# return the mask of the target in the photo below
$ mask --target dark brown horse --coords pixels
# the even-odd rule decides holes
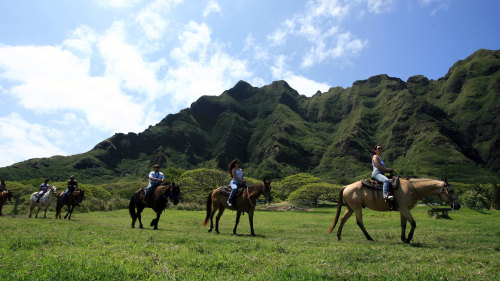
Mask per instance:
[[[417,178],[415,179],[400,179],[400,184],[401,188],[393,190],[397,207],[400,213],[402,233],[401,234],[401,240],[406,243],[409,243],[413,236],[416,225],[415,221],[410,212],[411,209],[416,205],[417,201],[432,195],[438,195],[442,201],[449,205],[454,209],[458,210],[461,206],[456,193],[453,189],[451,185],[444,181]],[[347,209],[341,219],[337,234],[338,240],[340,240],[342,229],[345,223],[354,212],[357,223],[367,239],[373,241],[373,240],[367,232],[364,226],[362,218],[362,208],[367,207],[376,211],[390,211],[390,206],[382,197],[382,191],[367,188],[362,185],[361,180],[342,188],[339,193],[337,210],[333,225],[327,232],[331,233],[337,224],[342,205],[345,204]],[[407,238],[405,236],[406,225],[409,220],[411,228]]]
[[[62,192],[58,195],[56,209],[56,216],[54,217],[61,219],[61,210],[64,205],[68,205],[68,211],[64,217],[66,219],[70,220],[75,206],[79,206],[79,204],[83,201],[84,197],[84,190],[77,189],[67,196],[66,201],[67,202],[63,202],[62,195],[63,197],[63,192]]]
[[[236,222],[233,231],[235,235],[240,218],[242,212],[247,212],[248,214],[251,231],[251,235],[255,236],[253,225],[253,217],[257,198],[263,193],[268,201],[272,201],[271,188],[271,180],[264,180],[263,182],[246,187],[243,191],[243,195],[236,198],[236,209],[234,207],[229,207],[227,203],[228,196],[219,192],[219,189],[215,189],[208,195],[206,205],[206,216],[202,226],[207,226],[209,218],[210,220],[210,227],[208,231],[210,233],[213,229],[213,216],[218,209],[219,211],[216,217],[216,224],[215,229],[216,233],[219,233],[219,221],[226,207],[227,208],[237,211]]]
[[[12,196],[12,192],[10,191],[3,191],[1,192],[0,193],[0,216],[3,216],[2,211],[3,204],[7,201],[11,201]]]
[[[135,224],[137,219],[139,220],[140,228],[144,228],[142,222],[141,217],[141,213],[144,208],[148,207],[153,209],[156,213],[156,218],[151,221],[150,226],[153,226],[155,230],[158,229],[158,223],[162,212],[167,206],[169,197],[174,205],[178,205],[179,199],[180,187],[174,183],[170,183],[172,184],[158,186],[155,190],[153,194],[150,202],[146,203],[143,201],[144,195],[144,189],[140,188],[134,193],[130,201],[129,208],[129,212],[132,218],[132,228],[135,228]]]

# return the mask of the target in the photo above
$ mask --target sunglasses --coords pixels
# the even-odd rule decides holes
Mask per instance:
[[[384,150],[380,147],[379,147],[377,148],[375,149],[377,150]]]

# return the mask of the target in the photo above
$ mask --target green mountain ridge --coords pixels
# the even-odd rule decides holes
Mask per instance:
[[[469,57],[454,64],[443,78],[431,80],[421,75],[412,76],[406,81],[383,74],[354,82],[350,88],[336,87],[310,97],[301,96],[284,81],[277,81],[259,88],[242,81],[218,96],[202,96],[188,108],[167,116],[157,124],[140,133],[116,134],[85,153],[65,157],[61,156],[28,160],[0,169],[0,177],[17,181],[27,174],[33,177],[49,177],[55,180],[65,179],[72,173],[82,179],[99,182],[112,181],[119,177],[145,177],[153,164],[158,162],[161,166],[188,169],[203,167],[225,169],[232,158],[240,158],[247,174],[254,177],[268,176],[279,178],[305,171],[323,177],[346,181],[356,178],[369,176],[371,169],[371,149],[376,143],[385,147],[384,160],[402,175],[451,179],[463,182],[498,182],[500,175],[500,50],[478,50]]]

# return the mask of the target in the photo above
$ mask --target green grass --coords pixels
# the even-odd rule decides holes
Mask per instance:
[[[324,234],[334,220],[334,209],[315,209],[311,212],[256,211],[254,224],[257,237],[251,237],[247,214],[241,218],[237,236],[231,235],[236,212],[226,211],[220,222],[220,234],[210,233],[201,225],[205,212],[197,211],[165,210],[160,220],[159,230],[131,228],[127,210],[108,212],[74,213],[72,221],[53,219],[54,212],[48,213],[50,219],[28,219],[27,215],[0,217],[0,280],[233,280],[327,280],[331,279],[366,280],[500,280],[500,215],[498,211],[477,212],[466,209],[449,213],[452,219],[435,219],[426,215],[427,207],[418,207],[412,212],[418,224],[411,246],[400,242],[399,212],[383,213],[364,210],[365,226],[376,242],[367,241],[352,218],[345,224],[342,241],[338,242],[335,234]],[[143,214],[143,222],[147,226],[153,217],[153,210],[147,209]],[[3,212],[9,213],[9,204]]]

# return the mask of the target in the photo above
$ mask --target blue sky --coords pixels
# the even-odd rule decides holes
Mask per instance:
[[[500,49],[497,14],[500,9],[500,0],[331,0],[327,1],[265,0],[231,1],[213,0],[45,0],[0,0],[0,167],[33,158],[84,153],[115,133],[139,132],[157,123],[168,114],[179,112],[203,95],[219,95],[242,79],[259,88],[277,80],[285,80],[302,95],[310,96],[319,90],[324,93],[331,87],[350,87],[354,81],[383,73],[406,80],[411,76],[420,74],[432,79],[443,77],[454,63],[480,49]]]

